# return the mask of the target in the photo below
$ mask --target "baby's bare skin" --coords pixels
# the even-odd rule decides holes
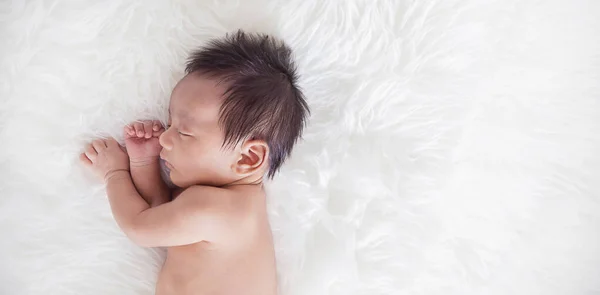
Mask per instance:
[[[232,226],[229,231],[225,231],[215,236],[215,241],[205,241],[189,245],[169,247],[167,258],[159,276],[156,291],[157,295],[168,294],[276,294],[276,278],[274,254],[270,228],[266,219],[264,191],[258,186],[253,185],[246,187],[241,186],[229,188],[223,191],[220,197],[224,207],[230,208],[222,214],[232,214],[230,221]]]
[[[158,295],[179,294],[249,294],[266,295],[277,294],[275,257],[271,232],[267,217],[265,194],[262,181],[268,161],[268,147],[261,141],[248,140],[225,153],[220,145],[222,138],[218,126],[218,112],[223,91],[214,81],[191,76],[182,80],[173,92],[170,110],[172,122],[166,131],[158,121],[148,121],[131,124],[124,129],[127,151],[123,150],[114,139],[97,140],[88,146],[80,160],[105,180],[107,193],[115,220],[130,239],[138,245],[146,247],[167,247],[167,258],[159,274],[156,289]],[[161,178],[159,156],[167,161],[171,181],[182,189],[171,192]]]
[[[235,185],[219,190],[220,196],[211,198],[211,206],[231,220],[231,227],[221,232],[211,241],[202,241],[194,244],[169,247],[166,260],[159,274],[156,290],[156,295],[167,294],[276,294],[276,276],[274,254],[271,232],[266,215],[266,203],[264,191],[259,183],[248,185]],[[135,123],[125,128],[126,143],[130,157],[131,176],[138,191],[148,192],[146,200],[153,207],[169,202],[169,198],[159,193],[168,191],[160,176],[160,164],[157,156],[147,156],[160,151],[157,140],[164,130],[159,122],[147,122]],[[183,193],[183,197],[194,198],[201,198],[201,187],[195,186],[189,190],[177,189],[172,192],[172,198],[176,199]],[[185,219],[193,217],[180,216]],[[154,195],[149,192],[160,192]]]

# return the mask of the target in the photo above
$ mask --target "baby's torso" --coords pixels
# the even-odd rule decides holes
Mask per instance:
[[[176,294],[180,295],[197,294],[273,295],[277,294],[277,287],[275,257],[270,227],[265,212],[253,212],[239,228],[239,232],[235,232],[227,239],[218,243],[202,242],[190,245],[170,247],[167,253],[167,258],[159,275],[156,291],[156,295],[165,295]]]

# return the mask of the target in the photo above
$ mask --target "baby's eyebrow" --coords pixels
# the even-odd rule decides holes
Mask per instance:
[[[182,125],[186,125],[186,127],[189,123],[194,122],[194,118],[186,111],[179,111],[181,112],[176,112],[176,116],[179,122],[181,122]],[[172,118],[171,110],[169,108],[169,118]]]

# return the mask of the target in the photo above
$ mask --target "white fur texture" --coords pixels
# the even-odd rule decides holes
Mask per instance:
[[[264,1],[35,1],[0,1],[0,232],[0,294],[151,294],[164,254],[163,250],[138,248],[125,238],[112,218],[102,185],[83,175],[76,159],[85,142],[105,134],[121,139],[121,126],[136,119],[165,118],[170,89],[180,79],[187,54],[208,39],[239,28],[279,35],[294,48],[312,113],[304,138],[276,180],[268,184],[269,208],[276,245],[282,295],[318,294],[600,294],[600,2],[595,0],[501,0],[340,1],[336,0]]]

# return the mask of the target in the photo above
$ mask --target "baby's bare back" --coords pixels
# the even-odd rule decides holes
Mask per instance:
[[[277,291],[275,259],[271,232],[266,213],[264,192],[242,188],[232,190],[232,194],[239,195],[240,200],[232,212],[223,212],[223,214],[236,214],[231,218],[238,224],[232,226],[233,230],[229,233],[223,235],[219,241],[204,241],[193,244],[168,248],[167,258],[159,275],[156,291],[156,295],[217,294],[233,294],[237,295],[246,294],[275,295]]]

